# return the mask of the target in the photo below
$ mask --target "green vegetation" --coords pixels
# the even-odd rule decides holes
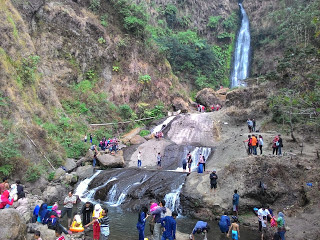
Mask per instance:
[[[107,14],[105,14],[101,16],[100,19],[100,24],[105,27],[107,27],[108,23],[107,22],[107,16],[108,18]]]
[[[147,84],[150,83],[151,79],[151,76],[147,74],[145,75],[140,75],[139,77],[139,81],[138,79],[139,83],[143,84]]]
[[[89,9],[94,12],[98,12],[100,9],[101,5],[100,0],[90,0],[90,4]]]
[[[143,137],[146,136],[150,134],[150,131],[148,130],[141,130],[139,134],[142,138]]]
[[[106,43],[106,40],[102,37],[101,36],[98,40],[99,43],[102,44]]]
[[[41,166],[32,164],[32,165],[29,166],[26,172],[26,178],[25,176],[26,181],[30,182],[34,182],[39,179],[44,171],[42,167]]]
[[[213,30],[217,28],[220,20],[221,18],[221,16],[210,16],[208,22],[207,27],[208,27]]]
[[[52,181],[54,179],[55,173],[56,172],[50,172],[48,176],[48,181]]]
[[[21,64],[18,68],[18,82],[21,82],[22,80],[23,85],[29,85],[35,83],[36,79],[37,70],[37,66],[40,60],[40,57],[35,55],[30,55],[29,57],[25,58],[22,59],[22,63]]]
[[[131,119],[132,120],[136,119],[137,116],[136,115],[129,105],[125,104],[124,105],[120,105],[119,107],[120,115],[123,119],[127,120]]]
[[[111,2],[116,10],[117,10],[122,23],[126,31],[134,36],[142,38],[144,38],[146,33],[146,28],[148,19],[148,15],[144,6],[144,5],[140,4],[136,4],[128,0],[111,0]]]
[[[298,0],[288,7],[282,1],[282,7],[276,11],[272,12],[269,17],[275,27],[266,28],[258,35],[253,35],[257,42],[256,48],[265,48],[272,45],[283,48],[283,57],[277,59],[276,70],[266,74],[267,79],[275,82],[279,89],[274,96],[271,97],[269,105],[272,112],[274,121],[283,125],[291,134],[293,140],[296,140],[293,132],[297,129],[308,131],[319,132],[320,120],[319,116],[320,112],[320,65],[317,60],[320,56],[319,48],[320,44],[319,33],[319,26],[315,20],[319,18],[320,14],[320,3],[317,1],[312,1],[308,3]]]

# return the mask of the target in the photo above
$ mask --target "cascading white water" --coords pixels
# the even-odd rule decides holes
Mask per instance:
[[[100,174],[101,170],[97,170],[96,173],[89,178],[86,179],[81,182],[80,183],[76,189],[75,194],[76,195],[80,198],[82,202],[85,202],[87,201],[92,197],[87,195],[90,195],[90,191],[87,191],[88,187],[88,186],[93,179],[98,175]]]
[[[178,189],[174,190],[174,191],[169,193],[165,195],[164,199],[166,202],[166,207],[170,209],[171,211],[175,211],[179,213],[180,211],[180,194],[183,184],[181,184]]]
[[[241,26],[240,30],[238,34],[236,44],[234,56],[234,60],[233,67],[231,75],[231,87],[244,86],[245,86],[245,84],[242,80],[246,79],[248,77],[249,71],[249,65],[250,43],[250,33],[249,20],[247,15],[241,3],[239,3],[240,8],[242,17]]]
[[[199,157],[201,153],[205,158],[206,162],[207,161],[209,156],[210,156],[212,149],[207,147],[195,147],[191,152],[190,150],[191,157],[193,161],[192,162],[191,167],[191,171],[195,171],[197,170],[197,166],[199,161]],[[187,155],[189,152],[188,148],[184,148],[183,157],[186,158],[187,158]],[[182,167],[180,167],[173,171],[183,172],[181,171],[183,171]]]
[[[163,127],[163,125],[166,125],[170,123],[176,116],[172,116],[170,117],[169,117],[163,122],[155,127],[152,131],[152,133],[155,133],[161,131]]]
[[[109,198],[108,203],[112,205],[110,206],[117,206],[121,205],[121,204],[125,199],[128,192],[131,187],[135,185],[141,184],[142,182],[141,183],[140,181],[133,184],[131,184],[128,186],[123,190],[121,192],[116,202],[115,203],[115,199],[117,192],[117,184],[115,184],[109,192]]]

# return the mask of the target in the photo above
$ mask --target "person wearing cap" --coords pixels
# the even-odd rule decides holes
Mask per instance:
[[[231,232],[232,240],[238,240],[240,237],[240,233],[239,224],[236,222],[238,222],[238,218],[235,216],[232,217],[233,221],[229,229],[227,236],[228,237],[230,236],[230,232]]]
[[[210,175],[210,177],[211,191],[213,188],[215,193],[217,186],[217,181],[218,177],[216,173],[216,169],[214,169]]]
[[[178,215],[179,214],[175,211],[173,211],[172,214],[172,216],[167,216],[161,219],[161,226],[164,227],[164,231],[161,240],[168,240],[166,239],[172,240],[176,239],[175,232],[176,234],[176,220],[175,220]]]
[[[200,233],[204,234],[204,236],[203,240],[207,240],[207,232],[208,232],[210,228],[207,222],[202,221],[198,221],[195,226],[191,234],[190,235],[190,239],[195,240],[195,236],[193,236],[197,233],[198,234],[202,234]]]
[[[99,240],[100,236],[100,225],[98,221],[101,217],[102,219],[102,209],[100,204],[96,204],[94,208],[93,214],[92,217],[93,221],[86,225],[87,226],[93,224],[93,239],[95,240]]]

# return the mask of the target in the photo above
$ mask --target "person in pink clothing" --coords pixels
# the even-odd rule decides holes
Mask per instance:
[[[1,196],[0,209],[6,208],[5,207],[7,204],[12,205],[14,201],[14,199],[9,200],[9,191],[7,190],[5,190]]]

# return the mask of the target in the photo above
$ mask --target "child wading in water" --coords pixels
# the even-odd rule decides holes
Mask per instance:
[[[236,216],[231,217],[233,218],[233,222],[230,227],[228,232],[227,237],[231,236],[230,235],[230,231],[232,234],[232,240],[238,240],[240,237],[239,225],[238,222],[237,224],[238,220]]]

